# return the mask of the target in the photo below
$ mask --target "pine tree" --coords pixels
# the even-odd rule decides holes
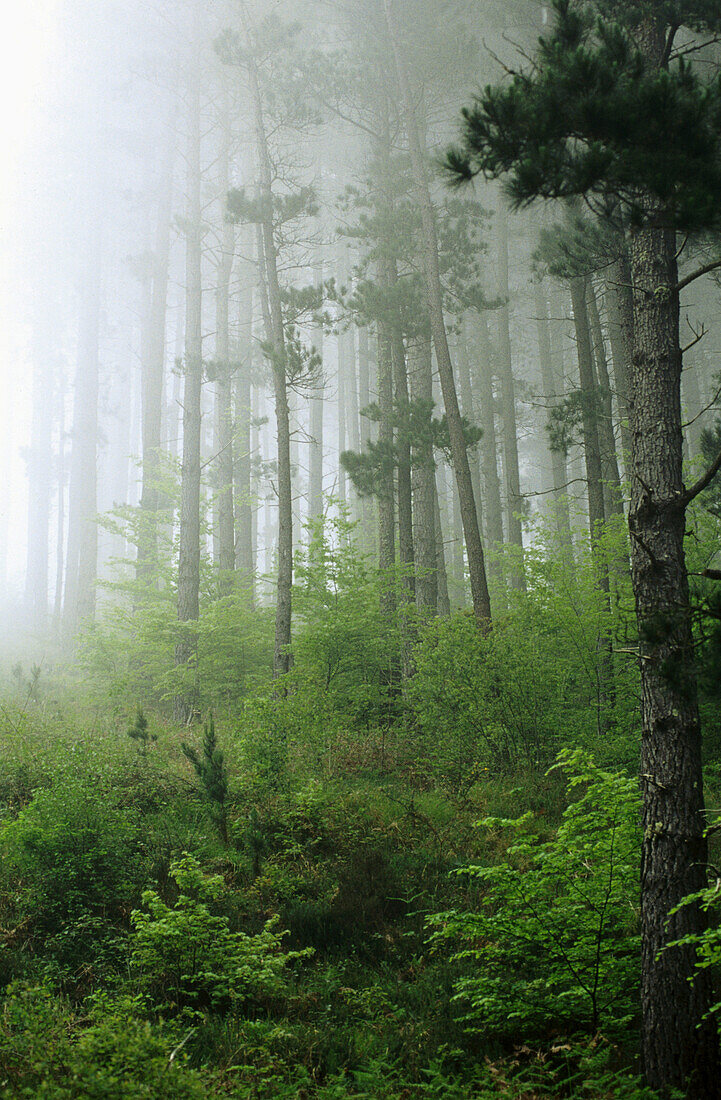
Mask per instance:
[[[193,767],[200,781],[211,806],[211,815],[223,843],[228,844],[228,822],[227,813],[228,779],[224,755],[217,742],[213,715],[204,725],[204,735],[201,755],[193,748],[183,742],[182,751]]]
[[[480,173],[493,178],[507,176],[507,190],[517,208],[535,200],[584,197],[589,205],[622,226],[628,243],[633,295],[633,349],[629,390],[632,445],[630,516],[632,576],[640,638],[643,737],[641,770],[643,793],[642,904],[642,1055],[647,1084],[661,1091],[679,1087],[694,1097],[718,1096],[718,1045],[715,1025],[706,1018],[713,997],[708,970],[693,977],[694,949],[688,945],[666,949],[667,943],[703,929],[704,915],[692,905],[669,915],[682,898],[704,887],[706,860],[700,730],[688,585],[683,546],[686,508],[721,465],[721,456],[692,488],[683,486],[680,386],[679,294],[703,269],[679,280],[676,234],[718,228],[721,223],[721,79],[702,80],[687,61],[674,52],[680,26],[696,31],[721,29],[721,14],[714,0],[597,0],[594,5],[555,0],[556,25],[540,43],[533,68],[496,87],[487,87],[463,115],[463,143],[448,154],[447,163],[457,183]]]

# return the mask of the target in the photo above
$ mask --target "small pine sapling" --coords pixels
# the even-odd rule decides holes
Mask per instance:
[[[211,808],[211,817],[218,830],[219,836],[224,844],[228,844],[228,824],[227,811],[228,783],[227,768],[222,750],[217,745],[214,721],[212,714],[204,727],[204,735],[201,755],[193,748],[183,742],[182,751],[193,767],[209,800]]]
[[[127,735],[137,743],[139,754],[144,758],[147,756],[149,745],[157,742],[157,735],[150,732],[147,718],[144,713],[142,706],[139,704],[134,722],[127,730]]]

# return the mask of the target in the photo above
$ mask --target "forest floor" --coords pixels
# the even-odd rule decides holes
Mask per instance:
[[[258,766],[248,771],[247,744],[239,745],[231,723],[218,722],[210,754],[203,754],[203,727],[181,728],[153,714],[129,737],[127,712],[83,703],[82,696],[60,689],[25,699],[8,696],[2,704],[0,799],[0,979],[5,990],[0,1019],[0,1097],[226,1097],[517,1097],[646,1097],[634,1075],[636,1020],[594,1031],[585,1019],[536,1018],[531,1034],[510,1023],[505,1033],[467,1020],[457,983],[474,970],[474,956],[456,958],[459,945],[432,938],[429,917],[449,911],[474,912],[484,888],[479,880],[453,872],[469,864],[491,867],[505,860],[510,841],[503,829],[478,829],[478,819],[532,817],[540,844],[555,836],[568,796],[559,773],[492,774],[485,768],[461,788],[455,775],[438,775],[407,750],[407,731],[373,730],[333,739],[313,753],[286,743],[281,761],[257,750]]]

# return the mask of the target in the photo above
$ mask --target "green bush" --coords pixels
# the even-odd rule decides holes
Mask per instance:
[[[132,969],[141,988],[147,991],[159,1008],[174,1011],[181,1009],[237,1010],[241,1006],[283,993],[287,986],[287,968],[289,961],[309,955],[311,951],[287,952],[282,951],[283,933],[276,932],[277,919],[268,921],[260,934],[253,935],[231,930],[228,916],[219,911],[228,892],[222,876],[204,874],[195,858],[187,854],[171,864],[171,874],[180,892],[174,906],[168,906],[154,890],[146,890],[142,896],[147,911],[134,910],[130,917],[133,927],[130,944]]]
[[[602,770],[578,750],[560,755],[557,766],[564,770],[573,800],[565,811],[555,837],[543,842],[536,833],[538,823],[530,813],[516,820],[487,818],[478,825],[509,845],[500,861],[490,866],[471,865],[458,871],[479,887],[478,907],[474,910],[448,912],[431,918],[435,945],[448,940],[461,945],[454,958],[464,960],[470,972],[457,982],[456,992],[469,1027],[507,1038],[523,1035],[525,1042],[551,1031],[563,1033],[617,1026],[635,1013],[639,965],[638,907],[639,797],[637,780]]]
[[[416,674],[407,689],[408,702],[423,733],[423,743],[432,763],[456,789],[470,787],[485,768],[504,774],[520,766],[535,767],[554,757],[565,709],[564,671],[550,645],[515,621],[498,624],[488,637],[480,637],[473,618],[463,613],[429,623],[415,652]]]
[[[143,1017],[143,1004],[138,998],[95,998],[86,1016],[80,1017],[46,986],[16,985],[9,989],[0,1017],[0,1098],[11,1100],[43,1098],[47,1100],[74,1100],[80,1096],[88,1100],[204,1100],[208,1094],[208,1082],[188,1067],[177,1039],[148,1023]]]
[[[73,777],[67,772],[57,776],[53,787],[37,791],[29,804],[0,831],[2,922],[5,927],[17,928],[20,941],[51,959],[70,974],[90,971],[96,966],[114,965],[122,951],[121,939],[127,927],[129,913],[150,873],[151,854],[140,814],[124,800],[122,791],[112,787],[110,781],[88,776]]]

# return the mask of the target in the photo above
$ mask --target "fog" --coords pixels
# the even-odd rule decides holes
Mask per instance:
[[[378,490],[363,492],[363,470],[339,459],[344,450],[361,457],[378,437],[378,346],[388,323],[403,340],[414,404],[413,363],[424,353],[419,285],[423,267],[419,202],[404,104],[383,6],[374,0],[303,3],[92,3],[81,0],[44,0],[10,15],[2,69],[5,147],[0,185],[2,217],[2,458],[0,584],[13,617],[40,638],[51,624],[73,633],[121,597],[102,585],[138,574],[143,514],[161,525],[168,585],[184,552],[181,498],[188,490],[187,426],[200,431],[200,549],[203,568],[250,578],[261,603],[275,600],[280,480],[273,371],[273,306],[261,225],[263,155],[268,156],[282,324],[287,345],[293,546],[308,542],[307,520],[347,507],[364,553],[378,555]],[[435,4],[412,0],[399,6],[396,32],[427,163],[440,234],[445,323],[462,415],[485,434],[469,453],[486,553],[498,542],[534,545],[538,524],[567,493],[567,522],[579,533],[588,525],[583,446],[577,423],[565,431],[565,453],[550,449],[549,413],[578,391],[577,336],[568,284],[538,252],[541,231],[584,212],[545,206],[510,214],[499,184],[482,181],[453,192],[441,163],[471,93],[519,63],[549,21],[542,3],[446,3],[440,28]],[[688,339],[705,328],[704,339],[690,353],[684,385],[690,459],[713,415],[714,362],[721,340],[715,320],[716,287],[708,280],[695,284],[683,308]],[[610,268],[600,264],[588,280],[594,291],[596,383],[607,396],[615,476],[624,481],[623,401],[618,392]],[[472,594],[451,453],[435,451],[441,527],[452,602],[463,606]],[[377,280],[388,247],[404,301]],[[185,398],[197,355],[199,430]],[[258,145],[254,79],[264,117],[266,154]],[[433,415],[445,413],[434,350]],[[423,551],[421,504],[412,520]]]

